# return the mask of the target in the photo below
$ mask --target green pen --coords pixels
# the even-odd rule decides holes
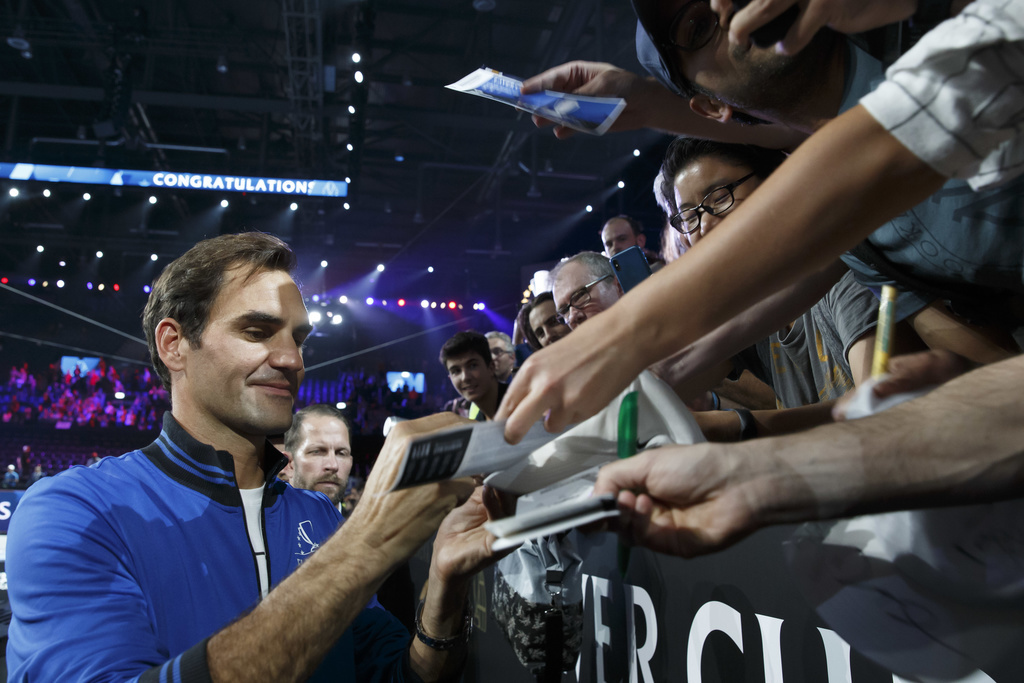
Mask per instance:
[[[617,453],[618,459],[625,459],[635,455],[637,449],[638,401],[638,392],[632,391],[624,396],[620,406],[618,421]],[[630,547],[622,545],[620,540],[618,547],[618,568],[621,576],[625,577],[628,567],[630,555]]]

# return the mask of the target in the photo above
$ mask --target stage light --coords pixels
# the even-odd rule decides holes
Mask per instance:
[[[311,298],[313,302],[319,302],[320,298],[318,294],[314,294]]]
[[[458,307],[459,310],[463,310],[463,308],[464,308],[462,304],[459,304]]]
[[[41,286],[45,288],[46,287],[48,287],[48,281],[44,280]]]
[[[59,267],[64,267],[66,266],[66,262],[63,260],[59,261]]]
[[[351,57],[351,58],[354,63],[358,63],[361,61],[361,57],[360,53],[356,52],[354,52]]]
[[[12,197],[17,197],[19,194],[19,190],[16,188],[11,188],[9,191],[9,195]]]
[[[421,307],[425,309],[429,307],[429,302],[426,300],[422,300],[421,303]]]
[[[348,112],[352,115],[354,115],[356,113],[356,109],[354,106],[350,105],[348,108]]]
[[[322,319],[322,314],[318,311],[314,310],[309,312],[308,317],[309,322],[311,325],[315,325],[319,323]]]
[[[113,283],[113,290],[115,291],[119,291],[120,287],[119,288],[119,284],[115,283],[114,285]]]
[[[382,300],[381,303],[381,305],[385,307],[387,306],[387,302],[386,300]]]
[[[446,303],[442,302],[440,305],[441,310],[442,309],[446,309]]]
[[[380,272],[384,272],[385,268],[384,264],[378,264],[376,268],[377,271]]]
[[[449,308],[452,309],[456,308],[456,304],[453,300],[452,302],[449,302]]]
[[[94,286],[92,282],[87,282],[86,285],[87,290],[92,290]]]
[[[150,260],[154,262],[158,260],[159,257],[158,256],[156,253],[152,253],[150,257]]]
[[[335,405],[338,410],[342,410],[346,409],[347,406],[346,402],[339,402]]]
[[[154,196],[150,196],[149,199],[149,203],[152,205],[157,203],[157,198]]]
[[[363,73],[362,72],[358,70],[354,72],[354,78],[357,83],[362,83],[364,79]]]
[[[427,272],[429,273],[433,273],[434,272],[434,268],[431,266],[427,268]]]
[[[347,184],[351,184],[351,178],[348,176],[346,176],[345,179],[345,183]]]
[[[633,152],[633,156],[635,157],[639,157],[640,155],[640,150],[638,149],[634,149]]]
[[[399,307],[403,307],[407,304],[406,303],[405,299],[399,299],[397,303]]]
[[[297,211],[298,207],[298,204],[294,202],[292,203],[291,203],[289,207],[291,211]]]
[[[36,251],[39,253],[43,253],[45,249],[43,245],[39,245],[36,247]]]
[[[351,206],[349,202],[344,202],[343,204],[343,208],[346,210],[350,210]]]
[[[5,276],[6,277],[0,277],[0,284],[7,284],[9,283],[9,279]]]
[[[348,296],[343,295],[339,297],[339,303],[342,304],[347,304],[348,300]]]
[[[47,198],[51,196],[51,193],[49,189],[44,189],[42,195]]]
[[[322,268],[326,268],[328,266],[328,262],[327,260],[323,260],[319,263]]]
[[[589,204],[586,207],[586,212],[591,213],[593,210],[593,206]]]
[[[346,146],[347,151],[351,151],[350,152],[354,150],[354,145],[353,147],[352,143],[347,143]]]
[[[229,200],[224,199],[220,201],[220,206],[223,208],[228,208],[229,204]]]
[[[29,280],[28,278],[27,284],[30,286],[34,286],[36,285],[36,281],[34,278],[30,278]]]
[[[87,201],[91,200],[91,194],[87,192],[82,195],[83,200]]]
[[[96,254],[96,258],[103,258],[104,254],[102,251],[97,251]]]
[[[56,286],[59,288],[63,288],[65,285],[65,281],[63,280],[60,280],[56,281]]]
[[[623,189],[625,186],[625,182],[620,180],[617,184],[617,185],[619,189]]]
[[[334,325],[338,325],[342,323],[342,317],[340,314],[336,314],[331,317],[331,324]]]
[[[374,301],[375,300],[371,297],[367,297],[365,301],[366,305],[371,306],[373,305]]]
[[[143,289],[144,293],[149,294],[151,291],[151,286],[149,285],[144,285]]]
[[[125,397],[125,393],[121,391],[116,391],[114,394],[114,398],[117,400],[123,400]]]
[[[394,156],[394,160],[399,163],[404,162],[405,158],[404,155],[399,152],[396,152]]]
[[[485,304],[482,302],[480,302],[479,305],[479,309],[481,310],[485,310]]]
[[[430,304],[430,308],[433,309],[437,307],[437,306],[436,302],[431,302]]]
[[[103,291],[105,287],[106,286],[102,283],[100,283],[97,287],[98,291]]]

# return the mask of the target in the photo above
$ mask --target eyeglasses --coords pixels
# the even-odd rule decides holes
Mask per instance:
[[[719,17],[711,8],[708,0],[692,0],[683,5],[678,11],[670,24],[667,39],[661,41],[663,47],[671,46],[687,52],[698,50],[708,44],[715,34],[719,25]]]
[[[576,290],[569,298],[568,302],[561,308],[556,310],[555,318],[562,324],[568,325],[567,316],[570,308],[580,310],[591,302],[591,297],[590,290],[598,284],[609,278],[613,277],[613,274],[608,274]]]
[[[701,214],[706,213],[713,215],[720,215],[730,209],[735,201],[733,190],[740,185],[754,176],[753,172],[736,181],[713,189],[706,195],[698,206],[682,210],[668,218],[672,227],[683,234],[691,234],[700,228]]]
[[[499,348],[492,348],[491,353],[492,357],[506,355],[511,355],[513,353],[503,348],[497,347]]]

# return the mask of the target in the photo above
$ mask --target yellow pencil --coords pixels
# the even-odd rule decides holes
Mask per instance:
[[[886,284],[882,289],[873,358],[872,371],[872,377],[877,377],[886,373],[892,346],[892,340],[897,291],[895,287]]]

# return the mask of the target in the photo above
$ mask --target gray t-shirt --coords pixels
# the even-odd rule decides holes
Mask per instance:
[[[847,271],[825,296],[787,330],[780,331],[755,344],[760,368],[749,367],[750,354],[746,354],[738,361],[773,386],[780,408],[791,408],[836,399],[854,388],[852,373],[847,358],[851,345],[877,325],[878,302],[869,290],[857,283],[852,273]]]

